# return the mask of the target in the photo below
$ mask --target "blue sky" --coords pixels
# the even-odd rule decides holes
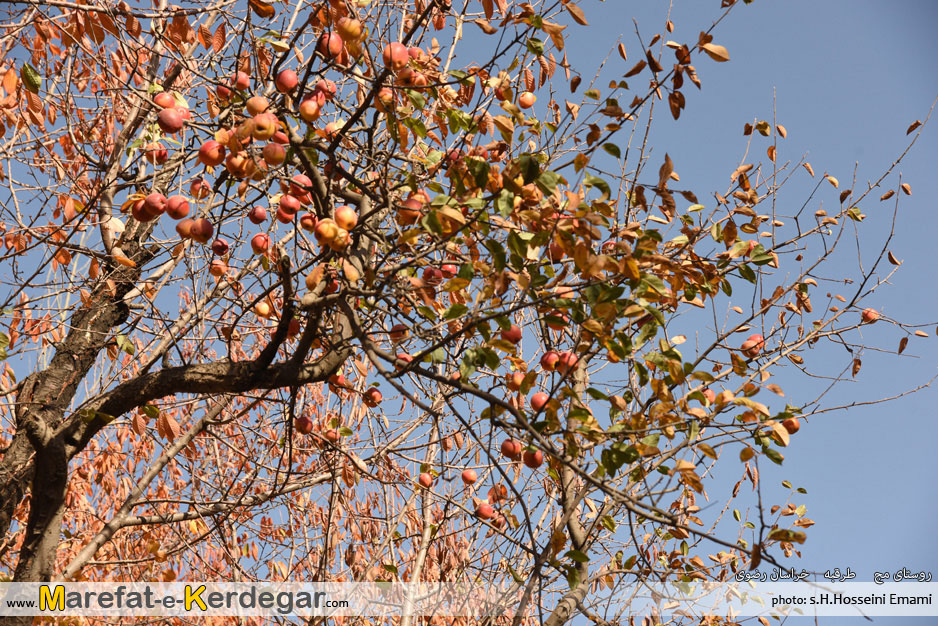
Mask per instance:
[[[687,108],[678,121],[672,120],[665,107],[658,108],[650,142],[655,148],[654,169],[667,151],[674,160],[683,188],[693,188],[699,197],[726,190],[729,174],[745,149],[742,125],[755,119],[771,119],[774,96],[778,121],[788,129],[788,139],[779,142],[780,162],[805,156],[819,175],[827,171],[848,188],[857,163],[857,190],[878,177],[907,146],[906,128],[916,119],[923,119],[938,93],[938,41],[932,32],[938,23],[938,2],[757,0],[734,8],[714,32],[714,42],[728,48],[732,62],[720,64],[699,57],[695,62],[704,90],[686,86]],[[807,505],[807,516],[816,520],[797,566],[817,570],[851,566],[861,580],[872,580],[873,571],[938,570],[938,544],[933,533],[938,505],[938,490],[935,486],[938,386],[888,403],[859,407],[809,420],[787,450],[784,467],[761,466],[766,499],[784,497],[783,479],[809,490],[795,502]],[[901,197],[896,235],[889,248],[904,262],[898,274],[866,301],[889,317],[907,323],[938,322],[938,301],[929,279],[934,274],[934,237],[938,230],[936,162],[938,158],[938,119],[933,119],[905,161],[860,208],[869,217],[860,225],[865,264],[888,235],[893,203],[877,201],[883,190],[897,187],[898,173],[912,186],[912,197]],[[636,17],[645,43],[658,31],[666,38],[690,43],[722,13],[718,1],[677,0],[670,15],[676,32],[664,33],[665,2],[581,2],[591,26],[567,29],[568,57],[588,81],[591,71],[620,37],[630,54],[626,64],[613,53],[610,63],[621,75],[641,57],[631,18]],[[937,372],[938,341],[932,324],[928,339],[913,337],[904,355],[868,351],[855,381],[842,384],[824,399],[828,406],[893,396],[927,381]],[[862,329],[865,343],[893,351],[903,333],[883,322]],[[779,200],[802,203],[815,182],[801,172]],[[783,387],[793,404],[817,391],[818,382],[799,377]],[[836,257],[826,276],[855,273],[857,252],[853,243],[851,254]],[[837,191],[825,185],[809,207],[838,206]],[[844,355],[827,350],[814,355],[821,366],[839,363]],[[753,142],[753,157],[765,161],[765,143]],[[894,618],[876,620],[880,624],[926,622]],[[847,618],[824,623],[854,622]]]

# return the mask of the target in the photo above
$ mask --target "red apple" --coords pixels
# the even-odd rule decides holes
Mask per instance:
[[[172,94],[166,91],[158,93],[154,96],[154,103],[162,109],[172,108],[176,106],[176,101]]]
[[[182,116],[176,108],[167,108],[161,110],[157,116],[157,122],[160,128],[164,133],[173,134],[177,133],[183,128],[184,122]]]
[[[196,178],[191,182],[189,190],[192,196],[197,199],[205,199],[211,192],[211,187],[203,178]]]
[[[242,71],[239,71],[232,76],[230,84],[232,89],[243,90],[247,89],[250,85],[250,78],[248,74]]]
[[[522,338],[522,330],[516,325],[512,324],[508,329],[502,330],[500,334],[501,338],[513,344],[516,344],[520,342]]]
[[[225,261],[221,259],[213,259],[210,264],[209,269],[209,273],[213,276],[219,278],[227,275],[228,267]]]
[[[713,404],[716,400],[716,395],[714,391],[708,387],[702,390],[702,393],[709,404]]]
[[[260,96],[253,96],[246,101],[246,109],[249,115],[254,116],[260,113],[266,112],[269,108],[269,103],[266,97]]]
[[[464,484],[469,485],[474,484],[478,479],[476,471],[471,469],[467,469],[461,473],[461,477]]]
[[[186,239],[190,238],[190,233],[191,227],[195,220],[187,218],[182,220],[177,223],[176,228],[177,233],[179,234],[181,238]]]
[[[298,198],[302,203],[307,204],[311,201],[308,190],[312,187],[312,182],[310,178],[303,174],[297,174],[290,179],[289,193]]]
[[[303,100],[299,107],[299,114],[304,121],[311,123],[317,120],[320,116],[321,108],[317,100],[311,97]]]
[[[334,218],[339,227],[347,230],[351,230],[356,226],[358,219],[358,215],[354,208],[350,206],[340,206],[335,209]]]
[[[494,508],[487,503],[482,503],[477,506],[475,512],[475,516],[483,520],[490,520],[496,517],[496,512]]]
[[[284,224],[288,224],[294,221],[296,217],[296,213],[289,213],[284,211],[282,207],[278,207],[275,216],[279,222]]]
[[[576,369],[579,359],[575,353],[569,351],[560,353],[556,368],[558,372],[565,375]]]
[[[281,196],[279,203],[280,209],[289,214],[294,215],[301,209],[301,202],[294,196],[288,194]]]
[[[341,54],[344,48],[344,43],[342,38],[338,33],[332,32],[323,32],[317,43],[316,50],[324,57],[328,59],[337,59]]]
[[[162,194],[154,192],[148,195],[144,200],[143,207],[144,211],[153,217],[157,217],[163,213],[166,208],[167,198]]]
[[[319,221],[313,234],[320,245],[328,245],[335,239],[339,232],[339,228],[335,221],[329,218],[326,218]]]
[[[741,350],[747,357],[752,358],[757,357],[764,347],[764,338],[759,334],[752,334],[741,346]]]
[[[418,484],[422,487],[427,489],[431,487],[433,483],[433,478],[431,474],[427,473],[421,473],[418,478]]]
[[[403,370],[407,365],[413,361],[413,356],[409,355],[411,354],[401,352],[396,355],[396,368],[399,370]]]
[[[271,138],[277,130],[279,125],[279,121],[274,113],[259,113],[253,117],[252,137],[257,140],[261,141],[265,141]]]
[[[184,218],[188,215],[190,208],[189,203],[185,197],[180,195],[174,195],[167,199],[165,207],[166,212],[172,219],[179,220]]]
[[[520,390],[524,380],[525,376],[524,372],[516,371],[506,376],[506,385],[508,389],[512,391],[516,391]]]
[[[519,107],[523,109],[527,109],[533,106],[536,100],[536,95],[528,91],[525,91],[520,94],[518,98],[518,103]]]
[[[541,392],[537,392],[531,396],[530,401],[532,408],[537,412],[542,411],[547,405],[549,401],[549,397],[547,393]]]
[[[157,142],[150,142],[144,148],[144,158],[152,164],[162,165],[168,158],[168,152],[164,146]]]
[[[194,220],[189,230],[189,234],[192,239],[202,244],[206,244],[211,238],[214,232],[214,227],[208,219],[204,218],[200,218]]]
[[[383,397],[379,389],[370,386],[363,394],[363,401],[365,405],[372,408],[377,406],[382,401]]]
[[[305,435],[310,433],[313,429],[313,422],[310,417],[304,415],[295,419],[294,423],[294,427],[296,430],[298,432]]]
[[[550,350],[541,357],[540,362],[542,368],[547,371],[553,371],[557,369],[557,365],[560,359],[560,354],[556,351]]]
[[[383,53],[383,59],[385,66],[395,71],[398,71],[406,66],[410,59],[407,46],[399,42],[392,42],[385,47]]]
[[[321,96],[323,101],[319,104],[323,104],[327,101],[331,101],[337,93],[337,87],[334,81],[327,79],[322,79],[317,82],[314,89],[318,97]]]
[[[543,453],[539,450],[532,451],[527,449],[523,454],[522,459],[524,464],[528,467],[534,469],[540,467],[543,463]]]
[[[880,313],[872,308],[867,308],[862,311],[861,316],[862,323],[873,323],[877,321],[880,317]]]
[[[424,268],[422,275],[424,283],[432,287],[438,286],[442,282],[443,278],[442,270],[433,266]]]
[[[392,341],[393,342],[397,343],[401,341],[406,338],[409,333],[407,327],[403,324],[398,323],[392,326],[389,332],[389,336]]]
[[[782,425],[790,435],[795,434],[800,428],[800,424],[798,418],[794,417],[783,420]]]
[[[440,269],[443,273],[444,278],[449,279],[455,277],[459,270],[457,266],[453,264],[443,264]]]
[[[268,251],[270,244],[270,237],[265,233],[257,233],[251,240],[251,247],[254,254],[262,254]]]
[[[285,161],[286,155],[286,151],[281,143],[267,143],[262,150],[262,155],[266,163],[272,167],[276,167],[280,165]]]
[[[318,223],[318,219],[314,214],[310,213],[304,213],[300,219],[300,227],[305,230],[310,232],[314,232],[315,228]]]
[[[254,206],[248,213],[247,217],[252,223],[256,224],[260,224],[264,222],[267,218],[267,211],[264,207],[258,206]]]
[[[390,88],[384,87],[375,94],[375,106],[378,111],[385,113],[389,112],[394,102],[394,97],[393,92]]]
[[[521,458],[523,446],[520,442],[512,439],[508,439],[503,441],[500,448],[502,454],[508,458],[515,461]]]
[[[335,237],[327,244],[331,249],[337,252],[342,252],[351,244],[351,238],[349,232],[339,227]]]
[[[213,167],[221,164],[226,159],[226,152],[225,147],[221,145],[218,141],[212,140],[207,140],[200,148],[198,154],[198,160],[204,165]]]
[[[275,85],[278,92],[283,93],[290,93],[298,86],[298,77],[295,71],[288,69],[284,69],[279,72],[275,80]]]
[[[230,247],[228,243],[225,239],[219,238],[212,242],[211,248],[214,254],[218,256],[223,256],[228,253]]]

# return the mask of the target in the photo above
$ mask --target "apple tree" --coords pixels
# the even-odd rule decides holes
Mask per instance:
[[[796,499],[773,507],[739,486],[759,483],[759,463],[783,463],[785,448],[807,434],[802,399],[783,391],[774,373],[782,367],[810,372],[805,351],[821,341],[857,345],[860,325],[892,323],[905,340],[919,330],[877,314],[871,295],[891,269],[886,251],[857,270],[848,292],[825,296],[816,279],[835,250],[862,230],[865,205],[909,192],[889,171],[867,188],[845,184],[783,154],[786,129],[763,120],[746,127],[750,159],[726,166],[729,187],[693,191],[682,186],[678,163],[640,139],[652,124],[678,119],[715,64],[731,60],[715,26],[665,23],[661,33],[623,40],[608,60],[618,78],[607,83],[566,58],[564,35],[589,27],[589,2],[569,0],[188,0],[179,4],[103,2],[7,2],[0,34],[0,228],[4,242],[0,387],[0,568],[13,581],[80,580],[515,581],[519,598],[502,619],[560,624],[588,610],[591,592],[632,580],[723,580],[760,561],[780,563],[799,551],[813,521],[795,514]],[[814,178],[833,210],[793,214],[772,202],[790,177]],[[726,510],[757,505],[761,515],[726,524]],[[740,476],[734,488],[709,479],[717,464]],[[713,11],[746,10],[726,0]],[[703,511],[704,497],[726,505]]]

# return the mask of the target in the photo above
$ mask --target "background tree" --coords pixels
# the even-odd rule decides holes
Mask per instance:
[[[6,350],[0,490],[3,564],[15,580],[441,580],[513,578],[522,588],[519,614],[558,624],[585,607],[594,588],[635,578],[723,579],[742,566],[792,555],[812,522],[798,512],[797,492],[776,508],[757,500],[758,515],[727,536],[715,529],[741,486],[724,495],[727,505],[706,517],[699,501],[715,463],[740,463],[741,481],[759,485],[758,459],[781,463],[804,406],[770,378],[783,362],[806,368],[805,349],[823,340],[858,348],[858,326],[882,321],[865,299],[888,276],[886,247],[843,294],[819,295],[820,268],[863,220],[867,196],[903,196],[880,188],[893,169],[865,189],[819,173],[815,194],[835,194],[837,210],[781,210],[773,200],[789,176],[816,176],[810,164],[781,161],[785,127],[763,120],[746,128],[751,157],[727,168],[732,185],[701,200],[682,184],[672,158],[650,155],[648,132],[656,105],[678,118],[709,64],[730,59],[714,35],[675,28],[618,48],[621,80],[580,86],[593,68],[574,68],[563,53],[565,28],[589,27],[586,11],[572,2],[379,1],[281,5],[249,0],[135,8],[120,2],[89,7],[60,3],[9,5],[3,36],[4,196]]]

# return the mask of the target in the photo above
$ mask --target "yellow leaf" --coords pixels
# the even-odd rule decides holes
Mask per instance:
[[[906,195],[911,195],[911,188],[909,184],[908,183],[904,183],[900,185],[902,190]]]
[[[712,59],[718,62],[725,62],[730,60],[730,56],[726,48],[722,46],[710,43],[704,43],[701,47]]]
[[[741,461],[744,462],[749,460],[755,455],[755,451],[751,447],[747,446],[747,447],[741,450],[739,456]]]
[[[773,421],[771,424],[771,427],[774,433],[778,436],[781,441],[783,446],[788,446],[790,442],[790,436],[788,432],[782,424]]]
[[[839,187],[839,183],[838,179],[834,177],[829,175],[825,175],[825,177],[828,181],[834,188],[838,188]]]
[[[815,175],[812,167],[809,162],[804,162],[803,166],[813,178],[814,174]]]

